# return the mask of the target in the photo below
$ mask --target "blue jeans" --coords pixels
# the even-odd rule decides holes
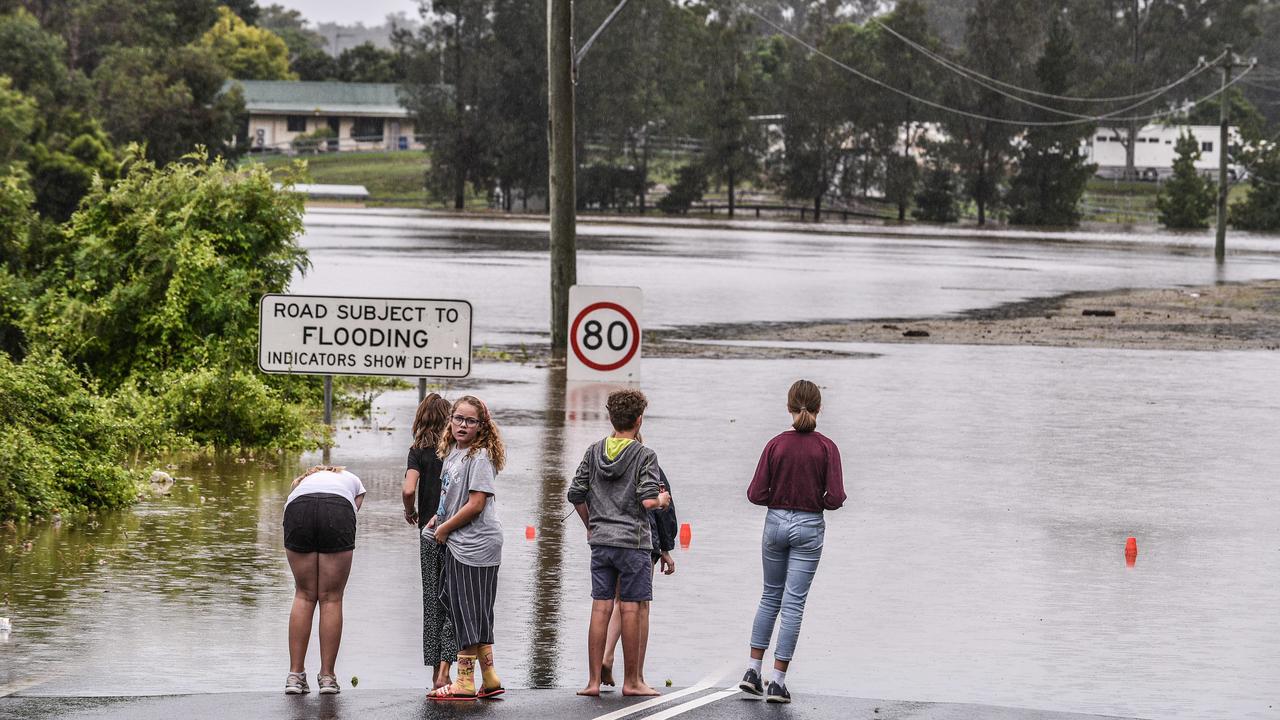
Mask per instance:
[[[767,649],[777,616],[781,612],[781,625],[773,658],[786,662],[792,660],[803,616],[805,602],[821,556],[825,527],[823,513],[770,508],[767,513],[762,542],[762,556],[764,576],[763,591],[753,625],[750,644],[755,649]]]

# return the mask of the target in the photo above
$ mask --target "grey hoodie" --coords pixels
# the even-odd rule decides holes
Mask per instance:
[[[602,439],[590,446],[577,470],[567,495],[569,502],[575,505],[587,503],[589,513],[590,545],[651,550],[653,544],[648,514],[642,504],[643,500],[658,498],[659,490],[659,470],[655,451],[636,441],[630,443],[612,461],[607,458],[605,450],[606,441]]]

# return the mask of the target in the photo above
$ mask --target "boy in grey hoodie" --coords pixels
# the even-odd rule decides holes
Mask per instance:
[[[639,662],[648,633],[648,609],[652,594],[651,533],[647,510],[670,506],[670,494],[660,491],[656,453],[637,440],[648,400],[639,390],[627,389],[610,393],[606,406],[615,433],[589,446],[568,491],[568,501],[574,505],[587,530],[591,548],[592,612],[589,629],[589,683],[578,695],[598,695],[609,620],[616,594],[621,605],[624,664],[623,695],[659,695],[643,681]]]

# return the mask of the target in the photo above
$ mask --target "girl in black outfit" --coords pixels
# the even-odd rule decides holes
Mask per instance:
[[[408,453],[407,466],[402,493],[406,521],[419,529],[423,600],[423,649],[424,665],[433,668],[433,689],[449,685],[451,666],[457,659],[456,635],[446,609],[439,599],[444,548],[429,534],[422,533],[427,521],[435,515],[441,494],[442,461],[437,455],[436,447],[441,434],[445,432],[451,405],[437,393],[431,393],[426,396],[417,408],[413,428],[414,442]]]

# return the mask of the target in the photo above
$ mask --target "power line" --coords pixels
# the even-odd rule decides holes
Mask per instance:
[[[991,77],[966,67],[939,54],[897,32],[874,16],[872,21],[906,44],[947,69],[1013,99],[1047,110],[1074,117],[1090,117],[1086,115],[1079,115],[1011,95],[978,80],[979,79],[1024,93],[1041,97],[1073,102],[1113,102],[1143,98],[1139,103],[1119,111],[1123,112],[1135,108],[1185,82],[1206,70],[1221,59],[1225,53],[1207,62],[1202,59],[1186,74],[1174,81],[1162,87],[1129,95],[1106,97],[1087,97],[1060,95],[1026,88]]]
[[[1151,120],[1176,114],[1183,110],[1173,109],[1144,115],[1124,117],[1113,117],[1109,115],[1093,116],[1075,120],[1053,121],[1018,120],[1004,118],[997,118],[955,108],[917,96],[888,84],[838,60],[749,8],[743,8],[748,12],[772,27],[781,34],[817,55],[858,77],[897,94],[930,107],[973,119],[1016,126],[1057,127],[1091,124],[1100,120],[1109,120],[1113,122],[1130,122]],[[1189,103],[1192,107],[1215,97],[1234,85],[1248,75],[1253,66],[1218,89]]]

